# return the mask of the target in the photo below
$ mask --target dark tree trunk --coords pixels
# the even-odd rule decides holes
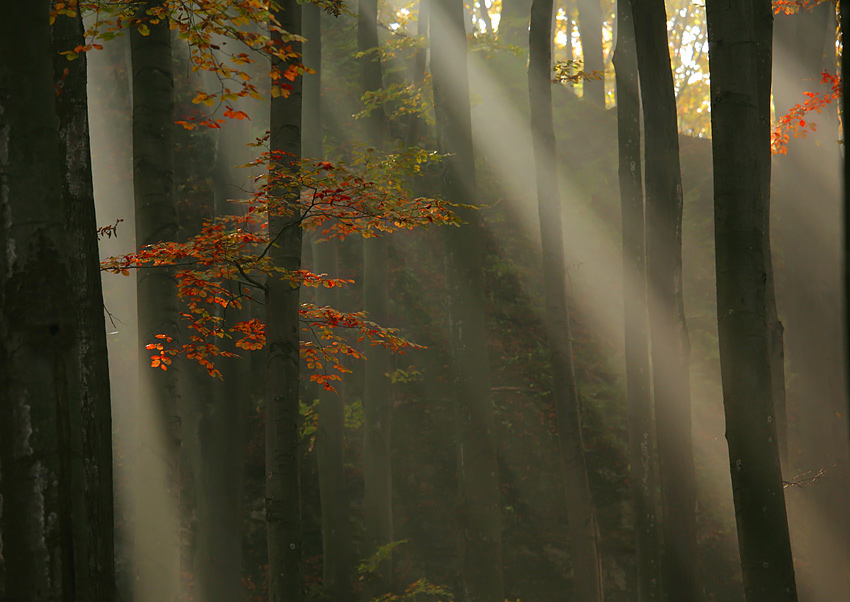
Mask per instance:
[[[660,555],[658,534],[656,489],[657,479],[652,418],[652,398],[648,340],[646,266],[645,260],[644,209],[641,151],[640,100],[634,26],[629,0],[617,0],[617,39],[613,60],[616,72],[617,111],[623,259],[623,281],[625,324],[625,357],[627,384],[627,403],[629,419],[629,445],[631,488],[635,514],[635,538],[637,573],[637,601],[660,600]]]
[[[600,0],[577,0],[579,32],[583,57],[583,69],[587,72],[597,71],[602,73],[604,69],[603,36],[603,21]],[[583,82],[583,98],[604,109],[605,103],[604,75],[601,79]]]
[[[302,550],[303,544],[301,517],[299,467],[299,435],[300,325],[299,320],[300,290],[285,279],[270,277],[267,282],[266,299],[267,321],[266,344],[266,514],[269,572],[269,602],[300,602],[303,598]],[[301,268],[302,236],[299,203],[300,187],[295,179],[297,166],[293,163],[301,158],[302,78],[298,77],[292,83],[293,88],[288,97],[281,96],[271,101],[270,146],[272,153],[282,153],[269,169],[273,177],[281,181],[269,200],[269,232],[271,237],[279,237],[268,253],[275,266],[293,272]],[[284,31],[297,35],[301,34],[301,7],[297,0],[285,0],[275,15]],[[301,42],[290,41],[293,52],[301,54]]]
[[[685,316],[682,289],[682,215],[683,205],[675,99],[666,32],[666,11],[662,0],[632,1],[642,104],[644,109],[646,198],[647,266],[654,393],[663,518],[662,534],[665,554],[662,577],[665,599],[698,602],[703,599],[697,539],[695,471],[693,457],[689,371],[690,346]]]
[[[156,335],[163,334],[172,337],[176,347],[178,339],[176,284],[171,269],[138,269],[137,278],[139,370],[140,393],[137,425],[139,439],[136,470],[135,523],[136,597],[142,602],[172,602],[178,598],[180,574],[178,512],[180,494],[179,475],[181,441],[176,370],[153,369],[145,345],[157,342]],[[163,20],[156,24],[148,23],[144,11],[157,6],[156,2],[142,2],[136,13],[145,19],[150,33],[143,36],[135,26],[131,32],[131,46],[133,89],[133,152],[136,244],[138,248],[163,241],[175,241],[177,237],[177,220],[174,193],[174,168],[172,130],[174,120],[171,33],[167,22]]]
[[[60,53],[84,44],[82,16],[78,13],[76,17],[57,16],[53,26],[54,76],[60,91],[56,98],[56,109],[59,122],[60,157],[64,157],[63,188],[72,257],[86,259],[70,263],[79,330],[76,348],[76,366],[72,373],[79,376],[79,399],[69,403],[69,426],[81,432],[79,439],[74,435],[74,453],[67,459],[71,464],[75,569],[75,592],[79,599],[98,601],[115,599],[114,528],[112,464],[112,428],[108,358],[97,241],[94,233],[97,228],[92,180],[88,116],[86,54],[71,62]]]
[[[481,229],[478,211],[458,208],[457,214],[465,223],[461,228],[444,228],[450,328],[449,341],[454,394],[458,452],[458,523],[460,531],[460,552],[465,598],[468,602],[504,602],[498,469],[484,316]],[[432,0],[430,20],[430,45],[438,150],[448,156],[443,160],[442,189],[444,197],[456,203],[473,204],[476,198],[475,160],[473,150],[463,6],[461,0]]]
[[[337,393],[330,392],[321,387],[319,391],[318,426],[315,442],[318,462],[321,514],[323,573],[324,592],[335,602],[349,602],[353,599],[352,582],[352,568],[353,556],[349,518],[349,502],[345,484],[344,453],[344,413],[345,385],[340,383],[336,385]],[[322,49],[321,10],[317,4],[305,4],[303,8],[303,34],[307,40],[304,49],[304,64],[315,71],[315,75],[307,75],[304,80],[303,149],[305,157],[318,160],[324,156],[321,113]],[[313,271],[320,274],[338,275],[338,241],[331,240],[324,242],[313,242]],[[316,303],[320,306],[340,307],[340,296],[337,288],[320,288],[316,292]]]
[[[380,346],[368,348],[368,358],[366,363],[363,401],[364,419],[364,450],[363,454],[365,491],[364,503],[367,547],[366,552],[369,557],[393,541],[392,480],[390,451],[392,412],[392,398],[388,375],[390,371],[389,350]],[[388,284],[388,268],[387,264],[388,242],[386,236],[364,239],[363,292],[364,309],[371,321],[386,325],[388,316],[387,288]],[[368,51],[378,48],[377,0],[358,0],[358,51],[367,53],[360,60],[360,79],[361,93],[380,91],[382,87],[382,66],[378,53]],[[378,106],[365,119],[366,140],[369,146],[380,152],[383,147],[387,121],[382,106]],[[392,554],[377,567],[376,579],[370,582],[370,596],[377,597],[390,592],[392,580]]]
[[[560,198],[557,176],[557,152],[552,113],[551,82],[551,24],[553,16],[553,0],[534,0],[531,9],[529,44],[529,92],[532,134],[534,149],[539,218],[541,231],[546,320],[553,385],[553,397],[556,413],[569,528],[571,560],[575,576],[576,599],[588,602],[602,602],[603,595],[596,512],[591,497],[580,420],[579,400],[574,370],[563,239]]]
[[[766,282],[769,235],[764,230],[768,226],[770,142],[769,119],[771,52],[762,53],[762,46],[771,42],[772,10],[769,0],[747,0],[732,4],[708,0],[707,9],[711,79],[717,281],[717,304],[721,367],[732,484],[745,591],[748,602],[797,601],[774,417],[770,363],[770,331],[768,323]]]
[[[114,600],[114,570],[112,540],[110,413],[102,305],[97,300],[100,290],[85,109],[85,68],[69,71],[57,132],[56,82],[52,60],[48,1],[21,3],[0,2],[0,149],[0,200],[4,217],[0,226],[0,402],[0,529],[4,554],[0,563],[0,597],[9,600],[45,601],[85,599]],[[56,43],[77,43],[77,20],[69,18],[59,25]],[[81,161],[70,168],[61,160],[63,152]],[[82,229],[71,236],[68,224]]]

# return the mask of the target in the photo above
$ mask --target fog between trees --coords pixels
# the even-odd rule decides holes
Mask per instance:
[[[721,2],[573,0],[286,2],[0,2],[0,342],[0,599],[21,601],[450,601],[842,601],[850,598],[850,536],[842,212],[839,42],[835,2]]]

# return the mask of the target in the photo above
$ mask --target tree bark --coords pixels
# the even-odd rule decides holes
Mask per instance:
[[[181,441],[176,370],[153,369],[145,345],[157,342],[156,335],[164,334],[173,338],[169,346],[177,345],[178,337],[176,285],[172,270],[165,268],[137,270],[138,331],[140,395],[137,422],[139,432],[136,474],[135,557],[137,567],[136,596],[140,602],[168,602],[176,600],[179,594],[180,564],[180,542],[177,516],[180,496],[179,460]],[[136,12],[149,29],[149,35],[142,35],[137,26],[131,30],[131,46],[133,89],[133,155],[136,244],[138,248],[163,241],[175,241],[177,237],[177,215],[174,193],[174,165],[172,135],[174,116],[171,34],[165,19],[156,24],[148,22],[146,11],[158,7],[157,2],[142,2]]]
[[[337,394],[319,387],[318,426],[315,445],[318,459],[323,559],[323,585],[326,595],[338,602],[350,602],[353,598],[352,583],[353,555],[349,517],[349,502],[345,483],[344,451],[345,432],[344,415],[345,385],[341,382],[336,385]],[[314,4],[303,5],[303,33],[307,41],[304,47],[304,64],[315,71],[315,75],[306,75],[304,82],[303,147],[305,158],[320,159],[324,156],[321,112],[322,50],[321,8]],[[330,240],[325,242],[313,242],[313,268],[316,273],[337,277],[339,270],[338,241]],[[316,291],[316,303],[320,306],[340,307],[339,289],[319,287]]]
[[[269,602],[300,602],[303,598],[302,548],[303,544],[301,517],[299,467],[299,434],[300,326],[299,322],[300,288],[285,279],[270,277],[266,285],[267,332],[266,387],[266,516],[269,557]],[[302,77],[293,80],[291,94],[271,99],[270,146],[272,153],[277,155],[270,168],[270,176],[281,181],[269,198],[269,237],[280,236],[268,253],[274,265],[290,272],[300,269],[302,241],[299,203],[300,187],[295,179],[297,172],[296,162],[301,157]],[[301,35],[301,7],[297,0],[285,0],[275,15],[282,29],[291,34]],[[301,53],[302,43],[288,40],[294,53]]]
[[[575,576],[576,599],[589,602],[602,602],[603,594],[596,511],[591,498],[580,419],[579,399],[574,370],[560,202],[557,175],[557,152],[552,113],[551,83],[551,25],[554,9],[552,0],[533,0],[531,10],[529,45],[529,93],[542,247],[545,309],[553,390],[569,526],[571,561]]]
[[[772,9],[769,0],[747,0],[732,4],[708,0],[707,11],[711,80],[717,279],[717,303],[721,367],[731,473],[745,592],[748,602],[797,601],[774,417],[770,363],[770,332],[767,316],[767,288],[768,228],[770,141],[769,118],[771,53],[762,54],[761,47],[772,39]]]
[[[454,394],[458,453],[458,523],[460,531],[460,555],[465,597],[468,602],[504,602],[499,480],[486,339],[487,333],[484,318],[481,229],[479,212],[459,207],[456,213],[465,222],[462,227],[443,229],[446,252],[446,268],[449,297],[449,345]],[[476,186],[463,7],[459,0],[432,0],[430,14],[430,46],[438,151],[447,155],[442,162],[442,191],[445,198],[457,203],[474,204],[476,197]]]
[[[113,600],[115,593],[114,526],[112,465],[112,429],[108,357],[96,231],[97,227],[92,179],[87,96],[87,62],[85,52],[77,60],[69,61],[60,53],[84,44],[82,15],[78,12],[76,17],[57,16],[53,26],[54,77],[60,91],[56,98],[56,109],[59,122],[60,157],[64,157],[63,190],[72,257],[86,259],[70,263],[79,332],[76,349],[76,366],[72,373],[79,376],[79,399],[69,404],[68,426],[81,431],[79,439],[74,434],[74,454],[67,460],[71,465],[74,522],[72,526],[75,560],[74,591],[80,600]]]
[[[644,110],[645,150],[647,271],[649,287],[651,349],[663,520],[662,538],[665,552],[662,576],[665,600],[703,601],[697,538],[695,471],[693,457],[689,371],[690,346],[685,315],[682,288],[682,213],[683,205],[675,99],[666,32],[667,17],[662,0],[632,1],[641,96]]]
[[[577,0],[579,32],[583,58],[583,69],[587,72],[597,71],[603,74],[604,70],[603,35],[603,21],[600,0]],[[605,104],[604,74],[600,80],[583,81],[583,98],[600,107],[604,108]]]
[[[78,599],[113,600],[114,574],[111,534],[111,454],[108,385],[104,371],[106,354],[102,312],[96,315],[99,274],[94,227],[75,236],[68,233],[69,223],[79,227],[94,221],[89,162],[68,170],[60,155],[65,151],[84,161],[88,148],[87,132],[79,110],[80,70],[69,74],[67,97],[62,99],[62,122],[58,123],[48,1],[23,3],[0,1],[0,201],[4,217],[0,226],[0,385],[3,401],[0,405],[0,526],[4,553],[0,565],[0,597],[10,600],[45,601]],[[56,43],[75,37],[76,23],[61,23]],[[90,414],[105,409],[107,416]],[[102,505],[104,516],[96,516]]]
[[[390,452],[392,411],[391,387],[388,375],[390,371],[389,350],[380,346],[374,346],[369,349],[366,365],[363,401],[364,419],[364,450],[365,512],[367,555],[371,556],[393,541],[392,480]],[[387,263],[388,239],[383,236],[364,240],[363,294],[364,308],[370,320],[386,325],[388,316],[388,267]],[[378,0],[358,0],[358,51],[365,52],[374,51],[379,45],[377,23]],[[360,58],[360,79],[361,93],[380,91],[382,87],[382,65],[378,53],[372,52]],[[386,119],[383,108],[379,105],[364,119],[367,144],[380,153],[383,147],[386,128]],[[389,593],[392,582],[392,554],[379,564],[374,580],[369,583],[372,598]]]
[[[617,39],[613,60],[616,71],[617,115],[619,151],[619,179],[621,203],[623,279],[625,326],[625,355],[629,425],[629,446],[631,490],[635,514],[635,538],[637,573],[637,601],[660,600],[660,555],[658,534],[656,493],[657,479],[652,418],[652,398],[648,340],[646,266],[644,227],[644,207],[641,153],[640,100],[634,26],[629,0],[617,0]]]

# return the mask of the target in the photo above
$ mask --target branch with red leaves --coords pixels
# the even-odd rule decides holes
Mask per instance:
[[[808,131],[816,131],[816,123],[808,117],[813,113],[821,113],[823,108],[842,96],[841,87],[841,78],[824,71],[821,75],[820,83],[830,87],[826,92],[804,92],[805,100],[793,107],[774,124],[771,135],[771,149],[773,154],[787,154],[787,145],[791,137],[806,137]]]
[[[456,224],[450,203],[437,199],[409,199],[403,174],[417,169],[437,156],[415,149],[380,157],[368,151],[351,168],[323,161],[316,163],[301,162],[297,177],[270,168],[260,178],[260,188],[245,204],[243,215],[222,217],[206,223],[199,234],[183,243],[161,242],[124,256],[109,258],[100,265],[103,271],[127,275],[134,269],[174,269],[178,295],[186,307],[182,314],[191,332],[187,342],[175,347],[173,339],[162,334],[145,348],[152,351],[151,367],[167,370],[174,357],[182,355],[203,365],[211,376],[222,376],[215,366],[215,358],[236,355],[220,348],[217,342],[222,339],[234,340],[235,347],[249,351],[260,349],[265,345],[264,323],[254,319],[227,326],[227,311],[251,301],[260,302],[267,278],[287,279],[293,286],[329,287],[344,286],[352,282],[305,270],[287,271],[272,264],[268,252],[282,232],[268,232],[269,199],[282,187],[298,186],[302,191],[299,201],[287,207],[274,203],[275,210],[298,214],[298,226],[316,230],[323,239],[340,238],[356,233],[368,238],[397,230],[437,224]],[[363,313],[344,313],[331,308],[302,304],[300,311],[304,336],[300,353],[313,373],[310,379],[333,391],[332,383],[349,370],[339,361],[345,356],[362,359],[364,355],[349,344],[340,331],[357,331],[359,340],[398,352],[419,347],[398,335],[397,331],[369,322]],[[267,151],[251,166],[266,165],[287,159]]]

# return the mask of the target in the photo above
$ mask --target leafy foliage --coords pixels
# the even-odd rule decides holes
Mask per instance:
[[[298,216],[294,226],[315,230],[323,239],[344,238],[355,233],[368,238],[401,229],[456,222],[447,202],[431,198],[409,199],[402,175],[414,171],[438,156],[418,149],[381,156],[368,149],[351,168],[322,161],[313,163],[299,161],[296,170],[269,169],[257,178],[260,185],[241,215],[223,217],[205,222],[199,234],[182,243],[168,241],[146,246],[137,252],[107,259],[101,266],[104,271],[128,275],[131,269],[176,269],[177,291],[187,309],[182,314],[193,334],[178,348],[168,346],[174,341],[163,334],[145,347],[153,352],[150,366],[166,370],[178,354],[197,361],[213,376],[222,376],[213,363],[216,357],[232,357],[235,353],[222,350],[216,341],[227,338],[235,340],[235,346],[250,352],[265,346],[265,325],[255,318],[225,327],[227,310],[240,308],[247,301],[261,301],[257,294],[265,292],[265,278],[287,279],[293,287],[303,286],[332,288],[349,284],[351,280],[335,279],[306,270],[288,271],[272,264],[268,252],[284,232],[269,232],[266,217],[270,212]],[[301,355],[312,374],[310,379],[333,391],[332,383],[350,370],[341,362],[341,357],[365,358],[340,331],[355,331],[357,342],[379,345],[396,352],[419,347],[398,335],[395,329],[384,328],[368,320],[364,312],[348,313],[303,302],[300,311],[304,339],[301,343]],[[285,154],[267,151],[249,166],[272,166],[293,162]],[[302,192],[295,203],[288,204],[276,191],[297,186]]]
[[[816,123],[806,118],[812,113],[821,113],[823,108],[842,96],[841,78],[824,71],[821,75],[820,84],[830,86],[826,92],[804,92],[805,100],[795,105],[784,115],[780,118],[774,126],[771,135],[771,149],[773,154],[787,154],[787,145],[791,137],[806,137],[808,131],[816,131]]]

